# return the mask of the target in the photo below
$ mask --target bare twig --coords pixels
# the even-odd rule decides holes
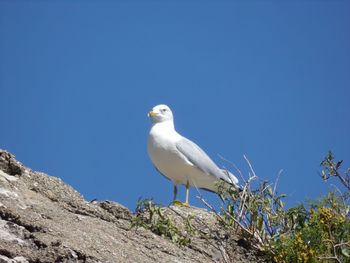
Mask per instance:
[[[246,156],[247,155],[243,155],[244,159],[245,159],[249,166],[251,171],[252,171],[253,175],[253,177],[257,178],[256,174],[250,162]]]
[[[241,194],[241,200],[243,200],[240,204],[238,218],[239,221],[242,217],[247,199],[250,196],[246,193],[249,193],[251,182],[256,179],[257,179],[257,177],[253,168],[250,162],[246,156],[244,155],[243,155],[250,168],[250,169],[252,172],[252,174],[249,173],[250,175],[247,181],[245,181],[245,186],[244,184],[243,190]]]
[[[334,245],[334,247],[347,246],[349,246],[350,248],[350,241],[346,241],[348,242],[339,243]]]
[[[318,260],[334,260],[340,263],[341,263],[341,262],[338,257],[334,256],[330,256],[328,257],[318,257]]]
[[[235,168],[238,172],[240,176],[240,177],[245,184],[245,178],[244,178],[242,173],[240,169],[232,162],[223,157],[222,155],[218,154],[219,157],[224,161],[228,163]]]
[[[283,172],[283,169],[281,169],[278,174],[275,181],[274,186],[273,192],[273,196],[275,196],[276,190],[279,180],[279,179]]]

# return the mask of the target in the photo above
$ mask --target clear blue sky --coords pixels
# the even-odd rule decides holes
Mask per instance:
[[[146,140],[150,123],[146,115],[153,106],[162,103],[167,104],[173,109],[177,130],[200,145],[221,166],[226,164],[219,159],[218,153],[233,162],[245,172],[247,167],[242,156],[247,155],[261,179],[274,181],[280,169],[284,169],[278,189],[289,195],[289,203],[294,204],[326,193],[327,187],[318,176],[319,164],[329,149],[333,150],[336,156],[345,160],[345,165],[350,167],[350,1],[148,1],[0,1],[0,88],[1,108],[0,147],[14,153],[16,157],[31,168],[59,177],[82,193],[86,199],[112,200],[117,201],[133,209],[139,197],[152,197],[159,203],[168,204],[172,197],[172,184],[157,173],[149,160],[146,149]],[[195,199],[196,191],[192,189],[191,204],[200,205]],[[205,192],[206,199],[215,200],[214,194]],[[183,189],[178,196],[184,201]]]

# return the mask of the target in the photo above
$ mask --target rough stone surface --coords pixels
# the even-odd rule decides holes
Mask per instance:
[[[227,235],[214,214],[202,209],[182,207],[170,207],[162,208],[162,212],[173,221],[178,228],[184,230],[184,219],[189,217],[194,229],[190,244],[180,247],[164,237],[159,236],[142,227],[132,228],[131,223],[136,216],[125,207],[115,202],[110,201],[98,202],[88,202],[74,189],[57,178],[38,172],[34,172],[20,163],[8,152],[0,150],[0,262],[22,263],[61,262],[138,262],[142,263],[155,262],[260,262],[256,251],[242,246],[240,240],[233,235]]]

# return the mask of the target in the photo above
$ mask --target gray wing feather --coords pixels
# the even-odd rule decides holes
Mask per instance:
[[[210,158],[200,147],[191,141],[185,138],[183,138],[175,144],[178,151],[184,155],[187,159],[190,162],[199,169],[206,174],[213,176],[214,176],[219,179],[222,179],[226,181],[225,175]]]

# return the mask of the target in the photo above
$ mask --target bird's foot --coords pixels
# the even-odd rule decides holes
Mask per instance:
[[[185,207],[189,207],[189,204],[185,202],[185,203],[178,200],[174,200],[172,204],[176,206]]]

